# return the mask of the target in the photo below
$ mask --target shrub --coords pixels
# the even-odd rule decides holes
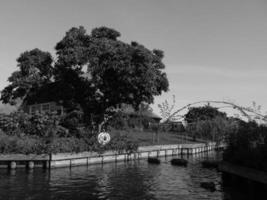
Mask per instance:
[[[79,133],[79,128],[82,121],[83,115],[83,113],[82,112],[78,110],[74,110],[74,111],[68,113],[63,116],[60,120],[60,125],[69,130],[72,136],[74,136]]]
[[[119,113],[114,114],[114,116],[109,120],[108,125],[109,126],[115,129],[124,130],[128,128],[129,128],[128,123],[129,119],[129,115],[126,114],[122,112],[117,112]]]
[[[89,151],[93,150],[91,146],[87,144],[85,140],[73,137],[62,138],[56,137],[52,139],[51,138],[47,138],[35,136],[26,135],[22,137],[20,136],[13,136],[7,135],[2,132],[1,134],[0,132],[0,153],[5,154],[15,154],[19,153],[24,154],[36,154],[53,153],[80,152],[85,151]]]
[[[26,134],[42,136],[48,136],[49,134],[53,134],[56,135],[58,134],[65,135],[69,134],[68,133],[67,129],[65,132],[63,127],[59,125],[60,123],[60,116],[56,115],[52,113],[42,114],[44,113],[35,113],[29,117],[29,121],[27,122],[26,123],[24,129],[22,129]]]
[[[113,137],[110,143],[104,147],[99,144],[97,140],[97,133],[91,129],[84,127],[76,128],[75,134],[69,134],[68,129],[66,129],[60,125],[60,117],[52,114],[43,114],[37,113],[32,115],[16,112],[6,118],[8,126],[4,127],[5,133],[0,128],[0,153],[21,153],[26,154],[33,153],[35,154],[50,153],[71,152],[94,151],[115,150],[119,152],[123,151],[130,152],[137,150],[138,144],[125,135],[120,135]],[[69,126],[74,125],[77,121],[71,119],[69,122]]]
[[[29,153],[39,154],[46,153],[46,146],[44,142],[39,138],[38,137],[26,136],[22,137],[18,136],[12,136],[1,133],[0,136],[0,153],[5,154],[12,153],[31,154]]]
[[[186,131],[193,137],[195,138],[199,138],[219,142],[217,143],[225,142],[226,138],[237,130],[237,124],[234,120],[230,119],[227,119],[223,117],[215,117],[214,119],[199,121],[190,124],[186,127]]]
[[[260,126],[253,122],[247,122],[240,121],[239,123],[238,130],[233,134],[228,137],[227,144],[228,144],[227,148],[224,152],[223,158],[227,161],[240,165],[246,166],[267,171],[267,127]]]
[[[28,113],[19,112],[15,112],[8,115],[6,115],[2,120],[2,130],[9,135],[28,135],[47,136],[51,134],[63,136],[67,136],[69,133],[68,129],[60,125],[60,120],[61,120],[60,116],[56,115],[52,113],[48,114],[49,113],[36,113],[32,115],[26,114]]]
[[[2,115],[1,118],[1,129],[6,133],[10,135],[16,135],[22,133],[25,126],[29,121],[29,115],[25,113],[21,112],[15,112],[8,115]]]
[[[121,153],[125,151],[127,153],[131,153],[137,151],[138,147],[138,143],[128,136],[126,135],[117,135],[113,137],[112,136],[110,143],[103,148],[106,150],[114,150],[118,152],[119,153]],[[100,149],[101,151],[101,148]]]
[[[80,152],[93,150],[90,148],[92,147],[88,145],[85,140],[73,137],[69,137],[67,138],[54,138],[52,142],[48,144],[47,145],[47,152],[49,153],[53,153],[70,152],[68,153],[77,152],[75,153]]]

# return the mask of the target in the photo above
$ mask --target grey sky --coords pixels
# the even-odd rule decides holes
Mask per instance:
[[[170,82],[170,92],[156,99],[156,104],[175,94],[178,107],[191,102],[201,100],[232,100],[242,105],[250,105],[253,100],[262,105],[264,110],[267,110],[267,95],[266,91],[267,81],[267,0],[261,0],[193,0],[94,0],[48,0],[44,1],[38,0],[0,0],[0,70],[0,90],[7,84],[6,80],[12,71],[16,70],[16,59],[23,51],[32,49],[37,47],[50,52],[54,55],[54,46],[72,26],[83,25],[89,33],[92,28],[104,25],[117,29],[122,35],[121,40],[128,42],[135,40],[150,48],[158,48],[164,50],[166,69]]]

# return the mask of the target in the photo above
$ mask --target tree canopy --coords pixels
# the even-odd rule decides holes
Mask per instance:
[[[155,95],[160,95],[163,91],[167,91],[169,86],[168,80],[165,72],[163,72],[165,66],[162,61],[164,54],[162,50],[149,50],[144,46],[136,42],[127,43],[119,40],[120,33],[112,28],[102,27],[92,29],[91,34],[87,34],[85,28],[81,26],[72,28],[66,33],[62,40],[57,43],[55,47],[57,57],[55,63],[49,53],[36,49],[22,53],[17,61],[19,70],[13,73],[9,79],[10,84],[1,92],[1,98],[4,103],[10,103],[17,98],[25,96],[32,90],[50,82],[52,77],[55,82],[60,82],[72,92],[71,98],[68,94],[62,101],[66,103],[78,104],[88,117],[92,114],[99,115],[104,115],[109,109],[117,108],[123,103],[131,105],[137,109],[142,102],[149,103],[153,103]]]
[[[42,51],[38,49],[33,49],[33,50],[22,53],[17,60],[17,64],[18,70],[12,73],[8,80],[11,83],[1,91],[1,100],[5,103],[15,104],[18,98],[24,98],[30,91],[42,86],[43,85],[51,82],[51,78],[53,75],[53,69],[52,65],[53,61],[52,56],[47,52]]]
[[[168,81],[165,73],[161,71],[166,67],[162,64],[163,52],[159,50],[150,50],[134,41],[130,44],[118,40],[120,33],[116,30],[104,27],[96,28],[92,30],[91,35],[88,35],[83,27],[70,29],[63,38],[56,46],[56,52],[58,56],[58,62],[55,67],[57,80],[66,81],[74,90],[75,94],[73,100],[80,104],[86,113],[103,114],[109,109],[118,107],[123,103],[131,105],[137,109],[141,102],[153,103],[154,95],[159,95],[164,91],[168,91]]]
[[[191,107],[188,112],[185,116],[185,120],[189,123],[206,120],[210,120],[215,118],[217,117],[221,117],[226,118],[226,113],[222,112],[220,112],[217,108],[207,105],[208,106],[196,107]]]

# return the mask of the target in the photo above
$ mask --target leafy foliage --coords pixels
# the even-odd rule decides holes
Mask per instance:
[[[206,140],[215,141],[218,143],[222,143],[226,141],[229,136],[234,133],[237,129],[237,124],[235,120],[231,119],[227,119],[223,117],[219,116],[216,117],[208,120],[200,120],[190,124],[186,127],[186,132],[190,134],[193,138],[198,138]]]
[[[85,129],[80,130],[80,134],[78,138],[76,134],[75,136],[64,137],[56,135],[52,136],[51,135],[45,136],[31,135],[25,134],[9,135],[0,130],[0,153],[5,154],[15,153],[30,154],[58,153],[74,152],[93,151],[101,153],[106,150],[114,150],[120,153],[124,152],[129,153],[136,151],[138,147],[138,143],[134,141],[129,137],[125,135],[117,135],[113,137],[110,143],[105,146],[101,146],[97,141],[96,135],[89,130]]]
[[[116,108],[123,103],[132,105],[137,109],[141,102],[153,103],[153,95],[160,95],[162,91],[168,91],[168,81],[165,73],[161,71],[166,67],[162,64],[163,52],[158,50],[151,51],[136,42],[129,44],[122,42],[117,39],[120,35],[116,30],[104,27],[93,29],[91,35],[86,34],[84,27],[70,29],[65,36],[56,46],[58,58],[58,62],[56,66],[56,76],[57,80],[63,80],[74,89],[74,94],[73,102],[80,104],[84,112],[88,117],[91,114],[102,116],[99,120],[103,120],[103,116],[108,110]]]
[[[91,35],[93,36],[91,37],[98,38],[106,38],[112,40],[118,40],[116,39],[122,35],[117,31],[113,29],[104,27],[101,27],[93,29]]]
[[[72,133],[71,135],[79,134],[79,129],[81,126],[81,125],[83,118],[83,113],[79,110],[74,110],[70,112],[65,114],[65,115],[61,117],[60,121],[60,125],[67,129]]]
[[[52,113],[36,113],[32,115],[22,112],[15,112],[8,115],[6,115],[2,120],[2,124],[1,129],[10,135],[35,135],[45,137],[50,137],[58,135],[59,136],[64,136],[68,135],[68,129],[60,125],[60,121],[61,119],[59,116]]]
[[[229,137],[227,142],[228,146],[224,153],[224,160],[240,165],[254,168],[266,171],[267,167],[267,157],[266,159],[267,151],[267,126],[258,125],[254,122],[249,122],[239,121],[239,127],[237,131]]]
[[[17,60],[19,70],[15,71],[7,80],[11,83],[3,89],[1,93],[1,100],[5,103],[16,104],[16,100],[19,98],[24,98],[30,91],[50,82],[53,74],[53,70],[52,63],[53,62],[52,57],[49,52],[44,52],[38,49],[32,49],[34,50],[23,52]]]
[[[11,136],[6,134],[0,130],[0,153],[4,154],[11,153],[19,153],[28,154],[32,153],[41,154],[46,152],[46,150],[45,143],[37,137],[27,136],[19,137],[21,136],[14,135],[16,136]]]
[[[47,140],[47,138],[30,135],[26,135],[22,136],[14,135],[13,136],[7,135],[2,132],[1,134],[0,132],[0,153],[5,154],[17,153],[26,154],[36,154],[55,153],[78,152],[93,150],[92,148],[93,147],[88,145],[85,141],[85,140],[74,137],[56,137],[52,139],[54,140]]]
[[[128,136],[122,135],[117,135],[111,139],[111,143],[103,147],[97,141],[96,133],[91,129],[84,127],[79,127],[75,125],[79,117],[79,113],[75,112],[63,117],[62,120],[58,115],[37,113],[34,115],[30,115],[23,113],[17,112],[5,117],[5,126],[2,126],[0,130],[0,153],[22,153],[26,154],[33,153],[37,154],[48,153],[73,152],[90,151],[96,151],[101,152],[105,150],[113,150],[120,151],[125,150],[126,152],[130,152],[137,148],[137,143],[131,140]]]
[[[138,147],[138,143],[126,135],[118,135],[114,137],[113,137],[111,141],[105,148],[117,151],[119,153],[124,153],[122,152],[131,153],[137,151]]]
[[[107,125],[108,125],[108,126],[113,128],[115,129],[124,130],[129,128],[129,124],[130,116],[125,113],[121,112],[117,112],[116,115],[115,113],[111,120],[110,119]]]
[[[56,137],[58,138],[54,138],[50,143],[47,143],[47,146],[46,153],[59,153],[72,152],[78,153],[76,152],[91,151],[96,149],[92,148],[95,146],[88,145],[88,144],[84,139],[75,137]]]
[[[207,105],[208,106],[198,107],[191,107],[188,112],[185,116],[185,120],[189,123],[206,120],[214,119],[216,117],[221,117],[226,118],[226,113],[218,111],[218,109],[214,107]]]

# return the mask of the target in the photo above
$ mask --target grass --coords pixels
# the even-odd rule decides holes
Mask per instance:
[[[166,132],[159,132],[158,135],[154,132],[148,131],[127,130],[126,130],[113,130],[109,133],[111,133],[111,137],[117,135],[122,135],[124,134],[128,136],[134,140],[138,142],[139,146],[155,145],[162,144],[173,144],[190,143],[194,143],[193,141],[188,139],[189,138],[184,137],[185,133],[180,134],[182,133]]]

